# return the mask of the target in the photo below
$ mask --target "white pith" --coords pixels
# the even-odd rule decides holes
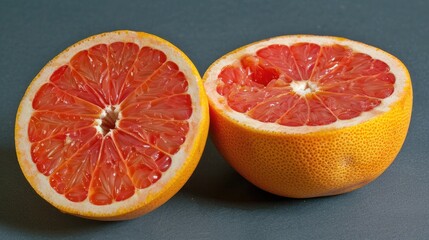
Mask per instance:
[[[19,157],[21,168],[27,179],[34,179],[30,181],[34,189],[48,201],[61,208],[75,214],[93,216],[91,217],[104,216],[109,216],[118,212],[124,209],[131,211],[140,206],[147,204],[148,196],[154,196],[170,181],[175,178],[175,174],[183,167],[187,158],[189,152],[196,147],[194,141],[200,134],[198,131],[202,123],[201,119],[205,117],[205,113],[199,107],[202,101],[199,95],[202,86],[197,83],[201,80],[195,74],[197,71],[188,58],[179,50],[171,44],[164,40],[154,36],[148,38],[148,34],[132,32],[133,31],[120,31],[101,34],[85,39],[62,52],[45,66],[39,73],[28,88],[20,104],[16,125],[19,126],[15,131],[15,138],[21,140],[16,142],[16,146]],[[57,68],[68,63],[73,56],[80,51],[91,47],[98,44],[108,44],[119,41],[122,42],[132,42],[136,44],[140,47],[147,46],[154,49],[158,49],[165,53],[167,57],[167,61],[171,60],[176,63],[185,76],[188,81],[188,89],[187,93],[191,96],[193,112],[189,120],[189,131],[183,144],[178,152],[171,156],[172,161],[170,168],[164,173],[159,181],[147,188],[143,189],[137,189],[133,196],[123,201],[113,203],[108,205],[98,206],[89,202],[88,198],[82,202],[72,202],[56,192],[49,184],[49,178],[41,174],[37,169],[31,158],[31,144],[28,138],[28,124],[33,113],[32,102],[36,93],[41,86],[49,81],[49,78]],[[97,120],[95,120],[93,125],[100,135],[104,132],[101,128],[102,120],[106,113],[104,109]],[[121,117],[120,111],[118,116],[117,127]],[[121,111],[117,107],[116,110]]]
[[[377,48],[358,42],[342,38],[321,36],[303,35],[290,35],[277,37],[250,44],[238,50],[225,55],[210,66],[208,71],[204,74],[204,86],[210,103],[217,109],[221,109],[227,117],[235,120],[240,123],[256,130],[265,131],[281,132],[291,134],[302,134],[357,125],[389,110],[391,105],[397,101],[403,92],[408,74],[399,60],[393,56]],[[273,123],[262,122],[254,119],[229,107],[225,98],[216,91],[218,75],[224,67],[235,63],[244,56],[253,55],[260,49],[275,44],[287,45],[289,46],[300,42],[305,42],[318,44],[319,46],[338,44],[351,48],[353,51],[367,54],[373,58],[378,59],[386,63],[390,68],[390,72],[395,75],[394,92],[388,97],[382,100],[381,104],[370,111],[364,112],[359,116],[348,120],[338,120],[328,125],[316,126],[307,126],[291,127]],[[306,84],[307,80],[302,83],[296,82],[291,84],[292,90],[302,96],[317,91],[317,86]]]
[[[294,92],[301,96],[304,96],[310,93],[313,93],[318,91],[318,88],[317,83],[306,80],[301,80],[303,81],[292,81],[290,84],[291,87],[293,92]]]
[[[109,133],[107,132],[105,132],[101,126],[103,123],[103,119],[107,116],[108,112],[113,112],[117,115],[117,119],[115,122],[115,128],[117,128],[119,124],[121,117],[121,113],[119,107],[119,105],[110,105],[105,107],[102,112],[99,119],[96,119],[94,123],[95,123],[95,127],[98,133],[105,135]]]

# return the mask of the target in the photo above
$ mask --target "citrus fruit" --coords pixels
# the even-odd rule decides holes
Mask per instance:
[[[20,104],[16,117],[15,140],[19,164],[26,178],[38,194],[61,211],[82,217],[104,220],[117,220],[134,218],[155,209],[175,194],[189,178],[199,161],[206,142],[209,121],[207,101],[199,74],[195,67],[184,53],[167,41],[148,33],[127,31],[117,31],[93,36],[72,45],[49,62],[31,82]]]
[[[409,74],[405,66],[395,57],[379,49],[359,42],[337,37],[302,35],[276,37],[250,44],[225,55],[211,65],[203,77],[204,86],[209,100],[211,123],[210,131],[216,147],[228,162],[245,178],[257,186],[269,192],[286,197],[305,198],[340,194],[354,190],[367,184],[382,174],[395,158],[400,150],[407,134],[412,108],[412,88]]]

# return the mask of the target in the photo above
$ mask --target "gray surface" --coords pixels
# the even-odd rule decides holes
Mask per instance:
[[[114,239],[341,239],[429,239],[429,164],[427,160],[429,133],[428,125],[429,27],[429,1],[335,1],[320,2],[316,5],[311,1],[272,1],[268,3],[261,1],[167,1],[139,2],[107,1],[100,3],[79,4],[72,1],[2,1],[0,7],[0,102],[2,114],[0,114],[0,151],[1,157],[0,178],[0,239],[47,239],[51,238]],[[191,179],[179,193],[167,203],[152,213],[132,221],[109,223],[86,220],[62,214],[38,197],[21,174],[15,155],[13,138],[14,118],[19,101],[30,81],[49,60],[74,42],[94,34],[119,29],[139,30],[159,35],[181,48],[194,62],[202,75],[212,61],[225,53],[247,43],[278,35],[301,33],[343,36],[377,46],[397,56],[408,66],[412,77],[415,97],[412,122],[408,136],[402,150],[393,165],[378,179],[370,185],[352,193],[334,197],[304,200],[287,199],[274,196],[257,189],[245,181],[228,166],[209,141],[200,164]]]

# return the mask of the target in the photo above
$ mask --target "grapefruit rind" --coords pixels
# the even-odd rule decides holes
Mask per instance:
[[[136,32],[125,30],[121,30],[92,36],[76,43],[62,52],[50,61],[35,77],[27,89],[22,99],[17,112],[15,130],[15,141],[17,156],[22,172],[35,191],[43,198],[63,212],[87,218],[105,220],[117,220],[134,218],[150,211],[159,206],[170,198],[183,186],[194,170],[203,152],[208,132],[208,103],[204,93],[200,75],[191,60],[179,49],[168,41],[154,35],[142,32]],[[156,184],[144,189],[137,189],[133,196],[123,201],[115,202],[109,205],[98,206],[89,202],[88,198],[81,202],[72,202],[56,192],[49,184],[49,178],[40,173],[33,162],[31,156],[31,144],[28,138],[28,125],[33,111],[32,104],[35,95],[41,86],[47,82],[54,71],[68,62],[77,53],[98,44],[108,44],[119,41],[136,43],[140,48],[146,46],[163,51],[166,55],[168,60],[175,62],[187,78],[189,86],[187,92],[192,97],[192,114],[188,121],[190,130],[185,141],[178,152],[171,156],[172,164],[169,169]],[[95,122],[94,127],[98,127]]]
[[[390,106],[392,110],[379,115],[361,124],[332,130],[325,130],[303,134],[286,134],[282,132],[259,130],[252,127],[246,126],[219,113],[220,109],[210,108],[211,119],[210,132],[215,145],[226,161],[246,179],[260,188],[277,195],[296,198],[306,198],[335,195],[353,191],[371,182],[381,175],[391,164],[399,152],[405,140],[409,125],[412,107],[411,85],[407,85],[405,92],[399,101]]]

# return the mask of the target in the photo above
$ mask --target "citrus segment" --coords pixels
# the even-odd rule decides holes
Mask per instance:
[[[146,116],[159,119],[187,120],[192,113],[191,100],[189,94],[182,94],[180,95],[174,95],[161,98],[148,102],[134,103],[124,107],[122,114],[126,117],[139,117]]]
[[[87,116],[83,116],[67,114],[55,112],[45,111],[36,111],[32,116],[30,120],[28,134],[30,142],[36,142],[45,139],[45,138],[77,129],[88,127],[94,124],[94,119]]]
[[[140,137],[145,142],[154,146],[163,151],[167,153],[172,154],[176,153],[180,148],[181,144],[185,141],[187,132],[189,131],[189,124],[185,121],[175,121],[160,119],[152,118],[144,116],[138,118],[125,118],[121,120],[119,127],[125,131],[126,131]]]
[[[166,62],[155,71],[152,75],[147,77],[139,86],[140,87],[134,89],[133,93],[128,96],[121,104],[123,108],[131,104],[135,103],[146,102],[154,100],[160,98],[176,94],[185,93],[187,90],[187,82],[185,77],[182,72],[179,71],[178,67],[175,63],[171,62]]]
[[[54,135],[41,141],[33,143],[31,146],[31,155],[33,160],[36,165],[38,170],[43,174],[48,176],[52,174],[61,163],[72,157],[74,153],[80,149],[85,143],[93,138],[97,134],[95,128],[91,127],[87,127],[82,129],[66,132],[62,134]]]
[[[346,63],[352,54],[352,50],[344,46],[337,44],[327,46],[323,46],[323,51],[320,51],[314,68],[310,79],[317,82],[324,77],[333,73],[334,72],[343,72],[345,69]],[[334,80],[336,79],[331,79]]]
[[[82,77],[74,70],[68,65],[64,65],[56,70],[50,77],[50,82],[60,89],[76,97],[80,98],[96,105],[100,107],[104,107],[104,101],[97,94],[86,82],[83,77]]]
[[[70,157],[65,160],[53,173],[49,178],[50,184],[59,194],[63,194],[68,200],[75,202],[79,202],[83,201],[87,198],[91,180],[99,158],[99,152],[101,147],[102,139],[100,135],[98,135],[88,141]]]
[[[148,47],[144,47],[140,49],[137,59],[133,65],[125,81],[121,91],[120,101],[122,102],[125,98],[145,81],[160,68],[167,58],[165,54],[161,51]]]
[[[61,210],[85,217],[107,219],[123,219],[137,216],[160,205],[180,189],[195,167],[201,155],[207,133],[207,105],[198,74],[195,68],[181,51],[165,41],[149,34],[120,31],[95,36],[78,43],[65,51],[44,68],[29,87],[18,112],[16,139],[23,142],[17,145],[18,158],[24,173],[37,192]],[[30,151],[26,146],[31,144]]]
[[[296,105],[299,100],[299,98],[292,94],[288,93],[288,89],[282,94],[280,94],[260,102],[248,111],[248,115],[255,119],[265,122],[274,122],[281,117],[287,110]]]
[[[343,120],[351,119],[358,116],[363,112],[368,111],[374,108],[380,104],[381,100],[373,98],[369,98],[364,96],[354,95],[341,94],[325,93],[319,93],[318,96],[322,102],[338,119]]]
[[[311,94],[306,98],[309,110],[309,114],[307,123],[306,124],[310,126],[324,125],[332,123],[336,121],[336,117],[333,112],[324,105],[319,99],[316,94]]]
[[[122,201],[132,196],[136,190],[127,172],[127,168],[123,160],[120,156],[118,150],[111,137],[112,136],[108,136],[103,139],[102,147],[101,145],[99,160],[93,173],[94,175],[91,182],[89,193],[89,200],[96,205],[104,205],[112,203],[114,201]]]
[[[292,54],[292,58],[295,62],[301,79],[295,79],[298,80],[308,80],[311,76],[319,55],[321,50],[321,48],[319,45],[311,43],[307,43],[300,43],[294,44],[290,48]],[[278,54],[275,51],[274,54]]]
[[[158,181],[161,177],[163,172],[165,172],[171,166],[171,157],[163,152],[148,144],[122,131],[118,131],[114,136],[115,141],[126,163],[132,181],[137,188],[145,188]]]
[[[108,53],[107,54],[108,47],[104,44],[100,44],[87,49],[89,50],[84,50],[76,54],[70,61],[70,65],[79,75],[83,77],[90,87],[95,90],[98,95],[105,104],[110,104],[109,93],[109,82],[107,57]]]
[[[404,142],[410,120],[412,105],[412,90],[410,77],[406,68],[397,58],[377,48],[343,38],[320,36],[293,35],[273,38],[250,44],[225,55],[210,66],[203,79],[210,106],[211,134],[216,147],[228,162],[244,177],[262,189],[283,196],[300,198],[333,195],[352,191],[367,184],[382,174],[395,158]]]
[[[265,48],[264,48],[257,51],[257,56],[264,61],[267,65],[272,66],[280,70],[284,75],[283,77],[289,80],[292,79],[301,79],[301,77],[296,64],[292,55],[293,55],[289,47],[285,45],[274,44]]]
[[[300,98],[296,96],[293,97],[298,98],[293,104],[288,104],[284,106],[288,107],[290,106],[291,107],[284,111],[279,112],[280,118],[274,117],[273,122],[277,120],[279,124],[289,126],[301,126],[306,124],[308,120],[310,111],[308,103],[306,98]]]
[[[61,90],[51,83],[46,83],[48,84],[43,85],[37,93],[32,103],[33,109],[41,111],[43,110],[48,111],[80,115],[89,115],[96,116],[101,113],[102,109],[92,104],[74,96],[65,91]]]
[[[376,76],[366,77],[361,77],[354,79],[336,83],[324,83],[320,89],[326,92],[342,93],[354,95],[358,95],[376,98],[380,99],[385,98],[389,96],[393,93],[394,89],[393,85],[395,81],[395,77],[390,73],[382,73]]]
[[[137,56],[139,52],[139,45],[132,43],[116,42],[109,45],[109,50],[108,48],[109,55],[107,60],[109,68],[108,70],[109,76],[109,82],[108,90],[109,102],[114,105],[118,103],[120,99],[123,88],[124,83],[126,79],[129,75],[130,71],[136,60]]]

